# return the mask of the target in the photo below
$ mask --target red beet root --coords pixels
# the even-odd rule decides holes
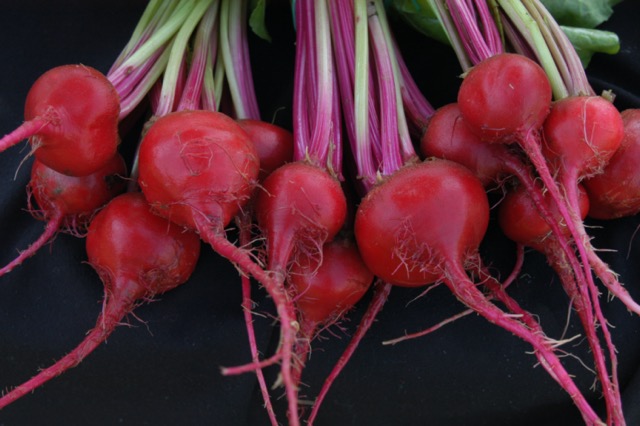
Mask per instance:
[[[323,169],[304,162],[295,162],[283,166],[269,176],[263,184],[264,191],[258,193],[255,206],[257,221],[267,240],[267,257],[270,270],[285,276],[285,271],[295,252],[305,252],[319,254],[324,243],[331,240],[342,228],[347,214],[346,199],[339,182]]]
[[[32,215],[40,220],[46,221],[47,225],[42,235],[16,258],[0,270],[0,277],[10,271],[29,257],[35,254],[43,245],[52,240],[57,232],[61,231],[76,235],[82,235],[96,211],[114,197],[125,190],[125,183],[123,179],[126,174],[126,166],[122,157],[117,153],[105,166],[90,175],[78,177],[68,176],[54,171],[36,159],[33,164],[28,190],[30,195],[34,198],[39,209],[31,208]]]
[[[6,393],[0,400],[0,408],[4,407],[67,370],[76,366],[108,337],[125,316],[132,311],[138,303],[170,290],[187,281],[195,267],[200,251],[200,241],[196,234],[187,231],[154,214],[140,193],[127,193],[113,199],[92,221],[87,234],[87,249],[88,261],[98,273],[105,286],[105,302],[95,327],[73,351],[23,384]]]
[[[208,111],[183,111],[169,114],[160,118],[151,126],[141,142],[139,161],[139,182],[144,195],[156,212],[174,222],[197,230],[205,241],[214,234],[220,235],[250,197],[257,178],[259,162],[255,149],[247,135],[232,119],[221,113]]]
[[[327,327],[340,320],[364,295],[372,283],[374,276],[362,260],[355,243],[345,238],[340,238],[324,245],[321,257],[303,255],[298,255],[289,272],[289,277],[287,281],[293,292],[294,302],[299,314],[300,329],[299,337],[294,350],[296,354],[296,368],[294,372],[294,380],[298,386],[311,348],[311,343],[320,327]]]
[[[343,226],[347,212],[346,199],[339,182],[325,170],[307,162],[297,161],[285,165],[277,169],[263,182],[263,190],[258,193],[255,202],[255,214],[260,229],[265,238],[268,269],[272,272],[276,284],[281,292],[285,293],[285,282],[288,267],[299,256],[320,259],[323,245],[334,238]],[[283,377],[283,382],[288,389],[289,415],[290,422],[294,424],[298,423],[297,373],[289,377]],[[295,319],[295,309],[290,299],[275,302],[278,310],[287,311]],[[294,340],[282,341],[283,358],[292,356]],[[282,323],[281,332],[286,335],[293,335],[299,326],[297,322],[292,326]]]
[[[298,256],[289,273],[288,282],[294,291],[294,298],[296,306],[303,320],[317,324],[326,324],[337,319],[345,312],[355,305],[367,291],[373,280],[373,274],[363,262],[355,244],[347,239],[338,239],[324,245],[321,258],[304,256]]]
[[[31,88],[27,96],[25,106],[25,123],[11,133],[0,139],[0,152],[28,137],[36,158],[49,167],[61,173],[74,176],[88,175],[103,167],[115,154],[119,142],[118,129],[118,120],[120,109],[118,94],[107,78],[100,72],[90,67],[82,65],[65,65],[51,69],[38,78]]]
[[[508,192],[499,207],[499,219],[500,227],[509,238],[519,243],[533,248],[545,254],[550,265],[557,273],[565,291],[571,300],[574,308],[582,323],[586,337],[592,353],[598,377],[602,384],[608,403],[615,407],[616,401],[615,391],[618,387],[616,360],[612,339],[607,327],[602,327],[602,331],[611,360],[612,368],[611,377],[609,376],[604,349],[600,342],[596,329],[593,325],[604,320],[600,313],[589,305],[590,295],[582,277],[576,276],[581,270],[576,257],[568,256],[558,247],[559,243],[557,236],[551,233],[549,225],[540,215],[533,203],[527,191],[520,187]],[[585,218],[589,209],[589,200],[585,191],[580,184],[579,189],[579,206],[581,219]],[[564,225],[563,230],[568,235],[569,229]],[[550,208],[558,218],[557,209]]]
[[[488,223],[489,210],[485,191],[477,178],[466,169],[452,162],[443,160],[433,160],[414,166],[406,166],[368,194],[361,203],[356,216],[355,233],[361,254],[365,262],[378,278],[393,284],[404,286],[421,286],[439,281],[445,272],[448,262],[464,263],[467,255],[476,250],[485,234]]]
[[[509,191],[499,205],[499,225],[507,237],[514,241],[549,255],[555,256],[555,252],[548,247],[547,243],[553,241],[553,249],[556,249],[557,242],[556,237],[552,235],[550,226],[541,216],[529,194],[522,186]],[[580,207],[581,217],[585,218],[589,208],[589,200],[585,191],[581,187],[580,194]],[[562,223],[557,210],[551,202],[547,193],[544,198],[550,206],[549,208],[558,223]],[[570,233],[564,224],[561,229],[567,237]]]
[[[293,310],[288,308],[287,297],[282,287],[254,261],[247,249],[238,248],[226,239],[225,228],[248,202],[254,191],[260,167],[258,155],[246,132],[231,118],[221,113],[208,111],[181,111],[168,114],[158,119],[149,129],[142,140],[139,153],[139,184],[146,198],[156,213],[176,223],[197,231],[202,239],[211,245],[215,251],[235,264],[242,271],[251,275],[263,285],[275,303],[281,323],[283,340],[282,349],[272,360],[282,359],[282,376],[290,394],[294,395],[291,378],[291,357],[290,350],[293,344],[297,322]],[[252,366],[247,372],[259,367]],[[230,368],[222,371],[229,374]]]
[[[444,282],[458,299],[491,322],[507,330],[531,344],[545,369],[572,397],[587,422],[596,423],[600,421],[558,359],[548,341],[542,336],[531,331],[526,325],[507,314],[489,301],[465,273],[465,264],[477,257],[477,251],[488,225],[489,209],[487,197],[481,183],[468,169],[447,160],[432,160],[418,165],[406,166],[367,194],[361,203],[356,215],[355,234],[364,261],[377,276],[393,284],[407,286],[418,286],[440,281]]]
[[[599,219],[612,219],[634,215],[640,212],[640,173],[638,173],[638,164],[640,164],[640,109],[631,109],[620,112],[624,125],[624,136],[620,146],[601,173],[583,181],[591,202],[589,216]]]
[[[260,120],[248,119],[241,119],[236,121],[247,133],[254,144],[260,159],[260,169],[259,180],[262,181],[272,172],[286,163],[292,161],[293,157],[293,134],[281,127]]]
[[[426,130],[420,140],[420,151],[426,157],[436,157],[456,162],[463,165],[472,171],[481,181],[485,187],[492,186],[501,178],[511,174],[503,158],[506,153],[504,146],[485,143],[473,132],[462,117],[457,103],[451,103],[438,109],[430,119]]]

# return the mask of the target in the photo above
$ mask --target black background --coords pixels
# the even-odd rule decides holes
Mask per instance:
[[[159,425],[182,424],[258,425],[267,424],[254,376],[222,377],[218,367],[246,362],[249,358],[240,303],[240,288],[236,270],[205,247],[197,269],[189,283],[138,309],[133,317],[80,365],[0,412],[0,425]],[[318,418],[317,425],[579,425],[582,420],[569,399],[528,354],[527,345],[475,316],[467,317],[427,337],[391,347],[381,345],[381,341],[426,327],[462,310],[444,286],[411,303],[421,290],[394,289],[387,306],[331,391]],[[17,385],[74,347],[94,324],[101,307],[102,287],[95,272],[85,263],[84,241],[63,233],[30,260],[0,280],[0,389]],[[48,68],[67,63],[85,63],[106,72],[128,38],[146,2],[129,0],[48,2],[27,0],[0,5],[0,133],[6,133],[21,123],[24,98],[32,82]],[[271,44],[252,38],[254,76],[264,119],[271,120],[277,109],[276,122],[289,127],[294,45],[290,14],[284,1],[269,10],[269,27],[274,39]],[[626,0],[616,7],[614,17],[602,27],[618,31],[623,48],[617,56],[597,55],[588,71],[595,89],[612,88],[617,94],[618,108],[640,107],[640,35],[638,31],[639,1]],[[26,192],[31,160],[20,163],[27,153],[26,144],[0,154],[0,264],[5,264],[38,236],[44,226],[26,213]],[[405,58],[428,99],[437,107],[454,100],[459,81],[457,61],[449,48],[430,41],[401,24],[395,27]],[[566,323],[568,302],[541,255],[528,252],[523,273],[510,292],[538,316],[550,336],[559,338]],[[640,424],[640,319],[629,314],[619,302],[603,300],[604,313],[614,327],[613,334],[619,353],[619,372],[628,424]],[[635,298],[640,301],[639,243],[632,238],[639,223],[638,217],[608,222],[589,222],[596,247],[618,250],[602,253]],[[353,331],[366,304],[366,299],[341,326],[317,341],[304,378],[303,394],[313,397]],[[482,249],[485,259],[505,275],[513,260],[513,246],[501,236],[493,223]],[[566,364],[590,399],[601,409],[598,393],[588,391],[595,377],[572,358]],[[256,318],[258,346],[267,352],[273,350],[276,336],[268,318]],[[566,347],[579,358],[589,359],[585,342]],[[260,311],[272,312],[270,301],[256,290]],[[136,139],[134,134],[123,141],[123,152],[129,156]],[[573,316],[567,334],[581,332]],[[275,402],[284,422],[282,399]],[[266,371],[271,383],[276,370]]]

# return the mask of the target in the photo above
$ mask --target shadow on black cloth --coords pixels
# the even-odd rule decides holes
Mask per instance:
[[[188,283],[143,307],[102,346],[77,367],[0,412],[0,425],[267,425],[254,376],[222,377],[218,367],[248,362],[249,357],[240,303],[239,279],[233,267],[205,248],[196,272]],[[381,341],[424,328],[462,310],[445,288],[438,288],[410,304],[421,290],[393,289],[390,300],[326,400],[316,425],[577,425],[583,422],[569,399],[539,366],[525,344],[477,317],[467,317],[427,337],[393,346],[381,346]],[[83,240],[63,234],[20,267],[0,279],[0,388],[5,389],[20,383],[74,347],[94,324],[101,307],[102,288],[96,274],[85,262]],[[67,63],[83,63],[106,71],[126,42],[144,6],[144,1],[25,1],[0,7],[0,132],[5,133],[21,123],[24,98],[31,83],[48,68]],[[252,38],[256,84],[264,118],[289,127],[294,44],[289,12],[281,1],[269,15],[273,44]],[[618,108],[640,107],[640,35],[636,18],[640,15],[640,2],[626,0],[616,7],[614,17],[602,27],[619,33],[623,50],[616,56],[596,55],[588,71],[596,90],[612,88],[617,94]],[[39,235],[43,226],[26,212],[26,185],[31,163],[25,146],[0,154],[0,264],[4,264]],[[459,69],[452,52],[399,25],[398,38],[417,81],[434,107],[455,100]],[[538,315],[549,335],[560,336],[566,322],[568,302],[541,255],[528,253],[522,277],[513,286],[511,294]],[[619,351],[619,370],[628,424],[640,424],[640,319],[629,314],[617,300],[603,304]],[[617,249],[618,253],[602,253],[636,299],[640,299],[639,243],[632,238],[640,219],[630,218],[607,223],[591,221],[595,247]],[[345,330],[316,343],[304,379],[303,394],[313,397],[356,326],[368,300],[364,300],[343,325]],[[511,267],[513,247],[492,225],[483,250],[487,260],[504,273]],[[269,319],[257,317],[258,346],[266,351],[273,350],[276,337]],[[588,392],[595,377],[572,358],[566,364],[601,410],[597,392]],[[272,312],[270,301],[259,291],[255,291],[260,310]],[[123,151],[130,160],[136,136],[123,140]],[[570,351],[587,360],[586,344],[582,340]],[[574,316],[567,334],[580,333]],[[282,399],[275,402],[284,420]],[[267,370],[268,380],[273,381],[275,371]]]

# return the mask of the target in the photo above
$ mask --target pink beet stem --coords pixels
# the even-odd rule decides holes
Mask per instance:
[[[39,238],[26,249],[20,252],[16,258],[0,269],[0,277],[12,271],[16,266],[20,265],[23,261],[32,256],[43,246],[53,238],[62,225],[63,217],[62,213],[57,213],[48,221],[44,231]]]
[[[128,282],[125,289],[123,297],[114,296],[110,298],[104,306],[103,311],[98,318],[96,325],[76,348],[48,368],[41,370],[38,374],[27,381],[11,390],[0,398],[0,409],[1,409],[66,371],[76,366],[81,362],[94,350],[108,338],[127,313],[131,312],[138,297],[140,286],[136,283]]]
[[[21,125],[10,133],[4,136],[0,141],[0,152],[1,152],[36,134],[46,126],[52,123],[54,113],[51,113],[52,117],[47,116],[43,117],[37,117],[31,120],[23,122]]]

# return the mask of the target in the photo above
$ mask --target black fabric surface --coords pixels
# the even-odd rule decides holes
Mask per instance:
[[[239,280],[235,269],[205,246],[197,269],[189,283],[138,309],[106,342],[79,366],[1,411],[0,425],[261,425],[268,424],[254,376],[222,377],[218,367],[250,360],[242,316]],[[415,300],[422,290],[394,289],[387,305],[330,393],[317,420],[317,425],[580,425],[582,420],[568,397],[538,365],[526,344],[475,315],[464,318],[429,336],[393,346],[381,346],[381,341],[433,325],[464,308],[442,286]],[[83,240],[63,234],[0,281],[0,389],[16,386],[72,349],[95,324],[101,308],[102,287],[96,274],[86,263]],[[6,133],[21,123],[24,98],[32,82],[48,68],[67,63],[85,63],[106,72],[130,34],[144,6],[144,1],[24,1],[0,5],[0,133]],[[251,38],[256,84],[264,118],[289,127],[294,46],[293,31],[285,1],[269,10],[269,25],[274,39],[271,44]],[[595,89],[613,88],[619,108],[640,107],[640,64],[639,1],[626,0],[616,7],[614,17],[602,27],[619,33],[623,50],[616,56],[596,55],[588,71]],[[25,191],[32,159],[23,160],[28,151],[24,143],[0,155],[0,265],[6,263],[38,237],[44,226],[27,213]],[[405,58],[428,99],[437,107],[455,100],[459,69],[451,49],[426,39],[403,25],[395,26]],[[510,293],[539,318],[550,337],[560,337],[567,321],[568,302],[541,254],[527,253],[523,274]],[[640,424],[640,318],[629,314],[619,301],[607,302],[603,296],[603,310],[613,327],[613,336],[619,351],[619,373],[628,425]],[[609,222],[590,221],[595,247],[618,250],[602,253],[635,298],[640,301],[640,243],[633,238],[640,219],[630,218]],[[313,353],[304,376],[302,393],[312,399],[351,335],[366,305],[367,297],[341,326],[323,334],[326,339],[314,342]],[[513,261],[513,245],[503,238],[493,222],[482,251],[486,261],[506,276]],[[589,391],[595,377],[574,358],[567,358],[565,363],[598,409],[602,409],[598,391]],[[258,346],[266,352],[274,351],[277,337],[269,318],[256,317]],[[566,348],[578,358],[589,360],[589,351],[580,339]],[[260,312],[273,312],[270,301],[257,289],[254,296]],[[123,153],[130,159],[136,141],[135,128],[123,142]],[[280,391],[273,392],[282,422],[284,406]],[[574,314],[566,334],[581,333]],[[266,378],[273,383],[276,369],[269,369]]]

